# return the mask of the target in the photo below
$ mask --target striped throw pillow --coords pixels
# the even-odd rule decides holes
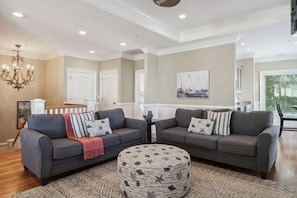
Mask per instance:
[[[75,137],[79,138],[81,137],[85,137],[89,136],[89,135],[86,128],[85,120],[95,120],[94,116],[94,112],[87,112],[83,113],[71,113],[70,115],[70,119],[73,131]]]
[[[225,136],[230,135],[230,123],[232,111],[219,112],[209,111],[208,110],[207,118],[214,121],[213,132],[213,134],[216,134]]]

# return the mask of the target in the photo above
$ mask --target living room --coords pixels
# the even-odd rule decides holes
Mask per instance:
[[[46,100],[46,106],[60,106],[68,102],[67,87],[67,69],[72,68],[96,71],[96,80],[95,101],[99,104],[100,88],[100,72],[114,69],[118,70],[118,100],[116,106],[127,109],[127,114],[133,116],[135,83],[135,70],[144,70],[144,112],[149,109],[153,110],[154,118],[162,119],[172,117],[177,107],[194,108],[229,108],[234,109],[238,100],[251,102],[252,110],[265,110],[261,106],[260,72],[285,70],[296,71],[297,58],[293,52],[275,52],[270,56],[255,57],[256,53],[253,48],[247,50],[249,43],[244,36],[252,33],[247,30],[255,28],[266,18],[266,26],[271,25],[270,32],[281,27],[287,28],[286,33],[290,33],[289,21],[290,1],[265,1],[259,4],[263,12],[250,8],[250,15],[245,9],[241,9],[250,17],[246,23],[246,31],[228,27],[229,19],[226,23],[224,28],[210,28],[207,33],[200,32],[200,37],[193,34],[184,34],[188,38],[177,42],[166,30],[167,26],[158,31],[149,29],[151,37],[145,38],[147,27],[140,29],[140,23],[128,24],[129,19],[121,17],[122,13],[110,14],[115,6],[125,7],[135,3],[135,9],[143,4],[136,1],[105,1],[99,5],[92,1],[83,1],[72,3],[68,16],[64,12],[70,2],[61,2],[52,3],[48,1],[42,3],[32,1],[26,3],[16,0],[10,2],[0,1],[1,7],[1,18],[5,19],[3,27],[7,27],[1,39],[1,47],[0,64],[10,64],[11,56],[15,56],[15,52],[11,52],[16,44],[22,44],[21,53],[27,63],[34,66],[34,72],[36,79],[18,91],[4,81],[0,81],[1,94],[0,137],[0,142],[4,143],[9,139],[14,138],[18,132],[16,128],[17,118],[17,101],[29,101],[36,98],[40,98]],[[180,98],[176,97],[177,83],[177,73],[200,71],[209,71],[209,98]],[[97,18],[87,22],[78,20],[78,23],[86,23],[78,28],[86,28],[87,35],[78,35],[73,26],[69,27],[73,32],[64,29],[66,19],[72,17],[79,12],[89,13],[88,18]],[[50,44],[59,36],[66,41],[67,36],[72,44],[62,53],[58,50],[59,43]],[[48,7],[58,13],[52,21],[39,16]],[[237,92],[236,75],[236,69],[238,65],[242,67],[242,85],[241,90]],[[112,21],[105,23],[101,21],[100,26],[104,27],[103,31],[95,29],[92,33],[93,23],[97,23],[99,18],[104,16]],[[93,44],[98,45],[109,42],[111,43],[109,47],[99,47],[95,50],[95,55],[88,52]],[[24,13],[25,18],[16,18],[10,14],[15,8],[19,11],[32,13]],[[46,31],[51,32],[54,36],[47,41],[37,42]],[[247,22],[258,16],[263,13],[263,18],[252,25]],[[33,24],[39,28],[41,32],[24,28]],[[115,41],[120,42],[126,38],[127,46],[116,46]],[[288,43],[295,40],[293,36],[288,35],[284,42]],[[115,35],[116,31],[124,35],[122,28],[127,30],[126,36]],[[189,7],[199,5],[198,1],[189,2]],[[155,8],[153,2],[145,2],[143,6],[151,3],[150,8]],[[154,43],[155,47],[147,47],[149,42]],[[37,13],[32,12],[33,5],[41,9],[34,9]],[[275,124],[279,123],[275,110]],[[191,21],[191,14],[187,14],[187,20]],[[140,39],[144,39],[146,43],[141,45]],[[57,23],[59,15],[61,19],[61,24]],[[132,28],[136,33],[128,33]],[[108,34],[114,39],[106,39]],[[256,7],[258,2],[250,3]],[[111,25],[115,19],[115,28]],[[158,7],[158,12],[165,11]],[[204,34],[212,35],[207,38]],[[173,10],[179,7],[168,8]],[[178,5],[182,7],[183,1]],[[109,27],[113,32],[107,31]],[[263,43],[269,48],[268,43]],[[79,47],[78,51],[72,50]],[[264,36],[258,35],[264,40]],[[95,15],[98,11],[101,14]],[[8,39],[8,35],[13,36]],[[99,41],[98,37],[103,37]]]

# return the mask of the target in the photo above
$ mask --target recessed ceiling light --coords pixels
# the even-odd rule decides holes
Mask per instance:
[[[78,33],[81,35],[86,35],[88,33],[86,31],[82,30],[81,29]]]
[[[179,19],[185,19],[186,17],[186,15],[184,14],[180,14],[179,17]]]
[[[124,42],[120,43],[121,46],[125,46],[128,45]]]
[[[242,42],[241,43],[242,46],[246,45],[246,43]]]
[[[21,13],[19,12],[13,12],[12,14],[17,17],[22,18],[25,16]]]
[[[96,52],[94,50],[90,50],[89,53],[94,54]]]

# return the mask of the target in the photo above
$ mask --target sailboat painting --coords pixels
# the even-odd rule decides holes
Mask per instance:
[[[177,97],[180,98],[190,98],[194,97],[199,98],[208,98],[209,96],[209,72],[210,71],[206,70],[205,71],[201,71],[187,72],[177,73]]]

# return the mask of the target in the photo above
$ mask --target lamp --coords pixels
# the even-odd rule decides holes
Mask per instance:
[[[181,0],[153,0],[156,5],[164,7],[172,7],[177,5],[180,1]]]
[[[21,45],[16,44],[17,49],[16,51],[17,53],[15,57],[12,57],[12,67],[13,71],[11,74],[10,69],[11,68],[7,65],[5,63],[2,67],[1,80],[6,81],[8,85],[11,85],[18,90],[24,88],[24,86],[35,80],[34,67],[29,65],[24,66],[25,64],[24,60],[23,59],[19,54],[19,49]]]

